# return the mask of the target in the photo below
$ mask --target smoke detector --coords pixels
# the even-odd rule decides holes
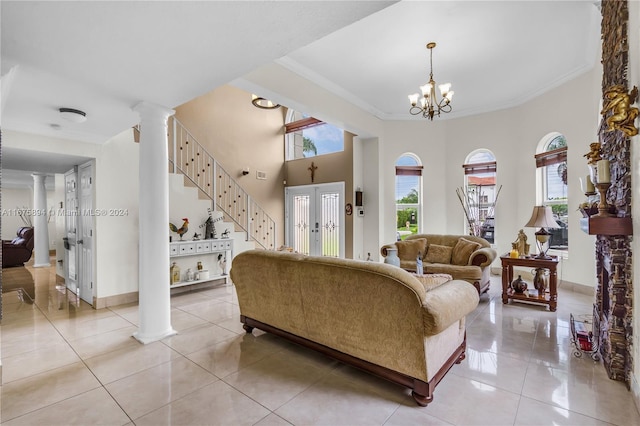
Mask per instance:
[[[86,113],[80,110],[71,108],[59,108],[59,111],[62,117],[69,121],[76,123],[82,123],[86,121]]]

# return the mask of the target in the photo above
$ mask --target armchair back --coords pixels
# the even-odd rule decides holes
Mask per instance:
[[[2,240],[2,267],[20,266],[30,259],[31,257],[34,246],[34,227],[22,227],[17,230],[16,234],[17,236],[12,240]]]

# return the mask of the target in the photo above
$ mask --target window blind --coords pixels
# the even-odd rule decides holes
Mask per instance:
[[[490,162],[486,162],[467,164],[463,164],[464,171],[465,175],[469,175],[487,173],[495,173],[497,169],[497,164],[494,160]]]
[[[536,162],[536,167],[538,168],[561,163],[567,161],[567,146],[553,150],[534,155]]]

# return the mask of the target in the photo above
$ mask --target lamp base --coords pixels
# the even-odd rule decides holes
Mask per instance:
[[[550,256],[545,253],[541,253],[543,252],[540,253],[533,258],[537,259],[546,260],[550,260],[554,258]]]

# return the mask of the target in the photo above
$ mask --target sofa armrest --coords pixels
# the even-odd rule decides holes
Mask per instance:
[[[469,260],[469,265],[484,267],[490,265],[494,261],[497,256],[497,253],[495,249],[488,247],[483,247],[471,253]]]
[[[383,257],[386,257],[387,255],[387,248],[392,248],[397,249],[397,247],[395,243],[391,243],[393,244],[387,244],[381,247],[380,252]]]
[[[426,293],[423,305],[423,322],[425,335],[434,335],[443,331],[455,322],[460,320],[475,309],[479,302],[479,296],[477,290],[472,284],[462,280],[452,280]]]

